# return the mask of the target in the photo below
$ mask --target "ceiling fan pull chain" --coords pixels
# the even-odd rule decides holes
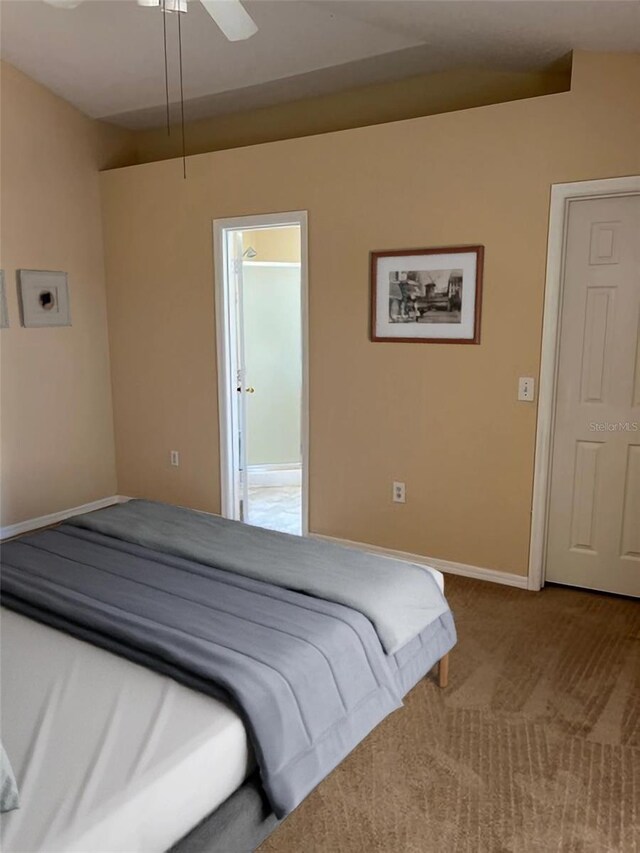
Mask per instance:
[[[166,102],[166,123],[168,136],[171,136],[170,115],[169,84],[168,71],[167,29],[166,28],[166,0],[162,0],[163,33],[164,53],[165,86]]]
[[[186,157],[185,134],[184,105],[183,76],[182,42],[181,23],[181,14],[179,11],[178,16],[178,31],[179,53],[180,96],[181,102],[181,124],[182,146],[183,172],[184,180],[187,176],[186,171]]]

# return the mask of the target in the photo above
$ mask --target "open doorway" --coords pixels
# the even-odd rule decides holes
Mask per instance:
[[[251,524],[298,535],[307,533],[307,388],[306,373],[307,327],[306,213],[298,212],[218,220],[214,223],[220,429],[222,515]]]

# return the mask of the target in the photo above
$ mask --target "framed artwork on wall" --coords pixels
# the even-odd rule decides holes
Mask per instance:
[[[453,247],[371,252],[371,340],[386,342],[457,343],[476,344],[480,343],[480,324],[484,246],[479,246]]]
[[[67,276],[66,272],[52,271],[19,269],[18,274],[18,282],[22,325],[28,327],[71,326]]]

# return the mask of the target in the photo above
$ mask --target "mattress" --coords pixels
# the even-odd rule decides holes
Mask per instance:
[[[228,798],[244,781],[254,766],[243,722],[227,705],[108,652],[2,608],[1,614],[3,690],[1,700],[2,739],[17,777],[21,796],[21,808],[2,816],[2,848],[5,853],[37,851],[73,853],[165,851]]]

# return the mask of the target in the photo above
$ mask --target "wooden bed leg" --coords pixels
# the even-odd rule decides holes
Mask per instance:
[[[446,688],[448,684],[449,664],[449,652],[440,659],[438,667],[438,682],[440,688]]]

